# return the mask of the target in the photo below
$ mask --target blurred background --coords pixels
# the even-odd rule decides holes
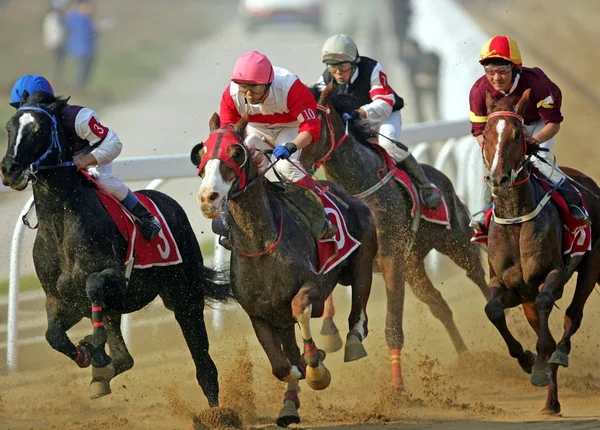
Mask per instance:
[[[289,69],[308,85],[314,84],[323,71],[320,50],[327,37],[342,31],[355,39],[360,53],[378,60],[388,75],[390,84],[407,103],[402,112],[404,127],[430,121],[469,120],[468,92],[482,72],[478,59],[482,44],[494,34],[507,34],[520,44],[525,66],[541,67],[562,90],[564,121],[554,149],[560,164],[579,168],[599,181],[600,89],[596,68],[600,63],[600,2],[591,0],[283,0],[0,0],[0,121],[6,122],[15,111],[8,105],[11,86],[20,75],[33,73],[47,76],[58,95],[71,96],[71,103],[96,109],[102,121],[115,129],[125,146],[120,157],[185,154],[208,133],[208,118],[218,107],[236,58],[250,49],[266,53],[274,64]],[[34,291],[33,299],[22,302],[19,309],[24,324],[18,333],[26,340],[20,348],[20,368],[29,372],[31,385],[48,375],[34,375],[36,369],[53,368],[74,375],[75,368],[44,342],[43,302],[31,262],[31,247],[35,233],[27,230],[21,249],[21,292]],[[435,268],[434,281],[455,312],[458,326],[469,334],[468,346],[496,348],[509,361],[501,341],[483,315],[483,299],[458,269],[440,260]],[[160,339],[163,353],[138,362],[143,370],[158,355],[166,380],[188,378],[182,392],[199,397],[181,335],[172,337],[173,317],[147,327],[142,320],[164,313],[159,306],[141,314],[130,348],[136,360],[149,350],[148,341]],[[67,420],[90,411],[88,405],[75,400],[76,408],[62,410],[64,417],[42,418],[61,401],[46,400],[49,408],[29,418],[27,382],[13,375],[0,390],[0,425],[4,417],[32,428],[58,423],[56,428],[81,428]],[[20,210],[32,193],[0,190],[0,347],[0,371],[5,364],[8,273],[11,237]],[[448,338],[430,314],[408,291],[405,329],[409,346],[440,358],[445,363],[454,358]],[[174,197],[186,209],[210,265],[213,248],[209,223],[200,215],[195,196],[200,179],[193,177],[167,181],[160,190]],[[480,186],[478,179],[468,183],[458,173],[481,169],[481,158],[465,158],[461,154],[477,147],[465,128],[465,137],[453,140],[452,161],[445,170],[465,200],[468,189]],[[230,352],[219,343],[222,324],[249,336],[250,348],[258,349],[243,315],[223,322],[221,312],[206,311],[211,339],[216,339],[216,359],[229,360]],[[586,336],[596,346],[588,350],[577,350],[581,360],[590,363],[589,391],[572,382],[572,393],[600,399],[598,364],[600,338],[597,330]],[[384,297],[381,276],[376,276],[370,309],[374,309],[372,342],[382,351]],[[132,419],[160,420],[165,414],[165,399],[145,399],[143,412],[133,412]],[[88,382],[79,372],[60,392],[71,400]],[[463,401],[491,399],[495,393],[484,388],[469,394],[458,387],[453,393]],[[419,159],[433,164],[446,140],[428,142]],[[123,397],[117,397],[93,413],[122,414]],[[10,403],[13,413],[2,407],[2,389],[21,389]],[[530,387],[511,380],[515,397],[525,393],[529,403],[540,400],[528,394]],[[6,131],[0,127],[0,156],[6,152]],[[143,384],[135,372],[123,379],[128,384]],[[588,304],[596,313],[600,303],[595,293]],[[128,183],[134,189],[143,188],[148,182]],[[433,328],[426,336],[414,335],[426,327]],[[50,399],[58,378],[45,391]],[[151,428],[174,428],[168,421]],[[88,330],[87,321],[73,330]],[[270,377],[263,361],[259,370]],[[496,385],[502,383],[507,375],[499,375]],[[346,304],[340,297],[341,313]],[[561,327],[557,311],[555,325]],[[157,388],[150,380],[149,389]]]

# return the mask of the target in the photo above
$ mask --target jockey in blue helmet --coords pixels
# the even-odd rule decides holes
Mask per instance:
[[[105,188],[131,212],[139,219],[142,234],[147,240],[152,241],[161,229],[160,223],[139,200],[135,194],[120,180],[112,174],[112,162],[121,152],[122,144],[119,138],[112,128],[106,126],[101,123],[96,112],[88,108],[67,104],[56,117],[70,142],[73,154],[73,161],[78,169],[95,168],[98,182]],[[18,109],[33,93],[41,91],[54,95],[53,89],[47,79],[38,75],[25,75],[18,79],[12,88],[10,105]]]

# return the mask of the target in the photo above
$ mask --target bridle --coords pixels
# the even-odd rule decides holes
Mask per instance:
[[[521,141],[523,148],[523,157],[520,161],[516,169],[511,169],[511,172],[509,186],[514,187],[522,184],[526,182],[531,178],[529,173],[523,180],[517,181],[516,180],[518,176],[523,170],[529,162],[532,154],[527,154],[527,144],[525,139],[524,126],[524,120],[522,116],[512,111],[496,111],[488,114],[488,120],[493,117],[506,116],[512,117],[518,119],[520,123],[521,133]],[[484,154],[485,140],[481,149],[484,162],[489,168],[489,163]],[[491,187],[490,182],[486,176],[486,183]]]

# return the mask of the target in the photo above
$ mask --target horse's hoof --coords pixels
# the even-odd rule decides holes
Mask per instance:
[[[107,395],[111,394],[110,382],[102,380],[93,380],[90,384],[90,399],[97,399]]]
[[[554,364],[565,367],[568,367],[569,363],[569,359],[567,354],[559,350],[555,350],[551,356],[550,360],[547,362],[550,364]]]
[[[300,417],[297,411],[297,409],[293,401],[289,400],[285,400],[284,405],[279,414],[275,422],[278,426],[284,428],[291,424],[298,424],[300,421]]]
[[[558,407],[550,408],[545,408],[539,412],[539,415],[551,417],[554,416],[560,416],[560,405],[556,406]]]
[[[324,390],[330,385],[331,381],[331,376],[330,372],[320,360],[318,367],[307,366],[306,371],[306,380],[309,387],[314,390]]]
[[[550,370],[538,371],[533,369],[530,376],[530,381],[533,386],[540,387],[545,387],[549,385],[551,380],[551,374]]]
[[[110,384],[110,380],[114,377],[115,371],[114,367],[112,362],[106,366],[102,367],[92,367],[92,380],[90,384],[90,399],[96,399],[102,397],[106,395],[111,394]]]
[[[518,360],[520,366],[527,374],[531,374],[532,373],[533,365],[536,359],[537,359],[537,355],[532,352],[526,349],[525,354],[525,355],[523,359]]]
[[[344,362],[349,362],[358,360],[367,356],[367,353],[362,343],[357,336],[353,334],[349,334],[346,342],[345,349]]]
[[[323,348],[323,350],[330,353],[339,351],[343,347],[343,342],[339,333],[339,331],[331,317],[328,317],[323,320],[323,324],[320,333],[320,338],[319,343]]]

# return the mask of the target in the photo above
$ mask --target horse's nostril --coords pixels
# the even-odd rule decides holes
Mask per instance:
[[[212,201],[216,200],[219,196],[220,195],[216,192],[214,192],[210,194],[209,199],[211,201]]]
[[[507,176],[503,176],[500,181],[500,185],[504,185],[508,183],[509,181],[509,177]]]

